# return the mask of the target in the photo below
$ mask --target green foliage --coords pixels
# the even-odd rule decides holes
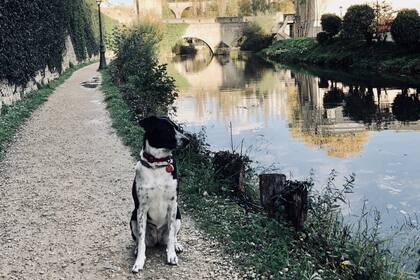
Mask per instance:
[[[50,70],[61,72],[62,57],[65,49],[65,39],[69,32],[74,45],[78,60],[81,61],[97,53],[98,49],[90,23],[91,13],[84,0],[76,0],[70,1],[58,0],[45,1],[41,0],[0,1],[0,79],[5,79],[11,84],[24,86],[39,71],[43,71],[48,66]]]
[[[240,49],[241,47],[241,50],[257,52],[263,49],[268,47],[272,42],[273,38],[271,35],[265,35],[263,32],[262,28],[257,24],[253,22],[251,22],[244,28],[243,32],[243,36],[245,39],[242,43]]]
[[[372,40],[374,30],[373,29],[373,23],[375,18],[375,14],[374,9],[369,6],[365,4],[366,5],[354,5],[349,7],[344,17],[343,24],[343,37],[355,40],[359,40],[364,39],[369,42]]]
[[[261,53],[271,60],[282,62],[312,64],[337,68],[350,69],[362,69],[373,70],[377,72],[387,72],[401,74],[420,74],[420,60],[419,52],[400,47],[394,43],[388,42],[377,44],[366,45],[364,41],[352,40],[350,41],[335,37],[330,39],[330,42],[326,45],[317,44],[312,38],[300,38],[278,41],[275,42]]]
[[[39,89],[28,94],[21,100],[16,102],[13,106],[2,106],[0,114],[0,160],[4,153],[5,147],[12,139],[18,129],[31,115],[39,106],[47,100],[49,95],[53,93],[56,88],[60,85],[77,70],[87,65],[88,64],[79,64],[79,65],[69,68],[65,71],[63,73],[60,77],[41,87]]]
[[[115,58],[112,62],[110,66],[111,73],[115,81],[120,85],[122,96],[135,114],[143,117],[152,114],[163,115],[167,114],[169,109],[177,95],[174,79],[167,74],[166,65],[158,63],[156,48],[162,36],[158,27],[154,24],[145,22],[125,29],[116,29],[112,44],[112,48],[115,54]]]
[[[420,17],[417,10],[403,10],[398,13],[396,17],[391,26],[391,32],[392,36],[396,43],[405,47],[413,48],[417,47],[420,43]]]
[[[162,40],[159,44],[159,49],[160,55],[166,55],[171,53],[172,48],[182,37],[185,31],[189,24],[181,23],[174,24],[168,23],[164,25]]]
[[[108,111],[110,112],[112,122],[112,126],[117,132],[117,133],[122,139],[125,145],[129,147],[131,151],[131,155],[138,160],[142,146],[143,131],[136,123],[136,117],[122,98],[119,87],[112,81],[112,78],[109,70],[104,70],[101,72],[102,78],[102,84],[101,89],[104,93]]]
[[[326,32],[332,37],[336,35],[340,32],[342,26],[342,22],[341,18],[334,14],[323,14],[321,17],[321,22],[322,30]]]
[[[267,1],[263,0],[240,0],[239,5],[239,15],[244,16],[246,16],[257,15],[259,12],[264,13],[270,9],[270,5]]]
[[[322,45],[325,45],[330,41],[331,37],[330,33],[323,31],[321,32],[319,32],[316,37],[317,42]]]
[[[297,38],[293,39],[283,40],[276,41],[268,48],[263,51],[265,55],[271,59],[281,59],[284,61],[294,62],[298,62],[301,57],[311,52],[317,45],[316,41],[312,38]]]
[[[77,59],[81,61],[98,53],[98,45],[95,39],[94,33],[91,26],[92,12],[85,1],[81,0],[75,1],[68,1],[66,8],[68,12],[68,25],[67,29],[72,39]]]

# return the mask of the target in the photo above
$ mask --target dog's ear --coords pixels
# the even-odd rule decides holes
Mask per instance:
[[[138,121],[139,126],[143,128],[145,131],[151,129],[158,120],[159,119],[155,116],[151,116],[142,119]]]

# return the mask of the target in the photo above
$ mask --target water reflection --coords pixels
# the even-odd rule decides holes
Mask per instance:
[[[292,69],[282,66],[273,66],[255,59],[198,59],[184,58],[173,61],[173,65],[189,83],[189,89],[182,90],[177,102],[178,120],[187,124],[191,130],[199,130],[204,126],[207,132],[208,141],[213,149],[226,149],[230,147],[229,124],[232,123],[234,141],[238,146],[243,139],[250,152],[250,156],[266,167],[276,162],[283,172],[292,174],[296,178],[306,177],[313,168],[320,183],[324,182],[331,169],[336,169],[342,177],[355,172],[358,189],[352,199],[356,208],[366,198],[379,208],[387,209],[394,218],[399,213],[420,213],[420,176],[416,167],[420,156],[420,113],[419,85],[411,81],[403,81],[366,75],[355,76],[343,73],[327,72],[316,75],[308,70]]]

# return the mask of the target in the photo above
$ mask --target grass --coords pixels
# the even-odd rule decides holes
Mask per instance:
[[[56,79],[43,86],[36,90],[29,93],[23,98],[12,105],[5,105],[1,108],[0,117],[0,160],[4,155],[6,146],[13,138],[19,128],[31,115],[40,105],[44,103],[53,92],[59,86],[77,70],[91,63],[92,62],[81,64],[71,67],[66,70]]]
[[[163,38],[159,45],[159,51],[161,55],[167,55],[171,53],[172,52],[172,48],[181,38],[188,26],[189,25],[184,23],[174,24],[168,23],[164,25]]]
[[[402,262],[395,262],[386,248],[383,240],[378,237],[379,221],[374,217],[375,225],[370,227],[368,221],[368,214],[363,214],[360,223],[354,229],[343,224],[340,210],[337,205],[338,201],[344,200],[344,192],[351,190],[351,181],[342,189],[334,187],[334,173],[323,193],[312,194],[312,201],[305,231],[297,233],[281,220],[270,219],[260,212],[253,213],[247,212],[235,202],[231,198],[224,184],[215,180],[211,153],[207,150],[204,138],[200,135],[195,137],[187,150],[177,155],[181,181],[180,196],[181,209],[193,216],[198,225],[213,238],[219,240],[227,254],[231,255],[240,269],[244,279],[269,279],[415,279],[415,275],[402,272]],[[120,96],[118,87],[114,85],[109,73],[106,69],[102,72],[103,80],[102,89],[112,120],[112,125],[125,144],[129,146],[134,157],[138,159],[143,132],[136,124],[135,118],[129,107]]]
[[[380,44],[374,43],[368,46],[365,42],[353,42],[343,41],[338,38],[334,38],[328,45],[319,45],[314,38],[296,38],[294,39],[284,40],[275,42],[268,48],[261,53],[271,60],[278,62],[297,63],[348,69],[363,69],[371,71],[410,75],[420,74],[420,52],[410,51],[398,46],[394,43],[388,42]]]
[[[130,148],[132,156],[138,160],[139,158],[139,153],[141,149],[143,132],[137,124],[136,126],[135,116],[129,109],[120,94],[119,89],[112,81],[109,70],[101,70],[102,78],[102,90],[105,96],[105,101],[112,120],[112,127],[117,131],[117,135],[120,136],[124,144]]]

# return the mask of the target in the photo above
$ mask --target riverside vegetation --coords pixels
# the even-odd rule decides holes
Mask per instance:
[[[180,197],[183,210],[191,214],[202,229],[225,245],[225,249],[242,269],[244,279],[415,279],[415,273],[405,272],[406,264],[413,260],[418,240],[414,240],[397,257],[389,251],[390,241],[381,237],[378,230],[380,226],[380,213],[362,210],[360,221],[353,225],[344,223],[340,205],[346,201],[345,194],[352,191],[354,177],[350,176],[344,186],[338,188],[334,183],[336,175],[333,171],[329,181],[321,193],[310,187],[310,202],[307,221],[303,231],[297,232],[283,220],[269,218],[256,207],[244,207],[244,201],[235,196],[234,192],[227,182],[216,179],[213,161],[213,155],[205,141],[204,132],[191,136],[192,142],[187,149],[177,154],[181,180]],[[103,80],[102,88],[114,127],[118,134],[131,149],[133,157],[138,159],[142,141],[143,132],[137,124],[137,119],[150,114],[175,114],[170,108],[177,94],[173,79],[167,76],[166,66],[158,63],[156,49],[160,35],[158,29],[147,23],[138,25],[124,30],[119,30],[113,45],[116,56],[109,69],[102,72]],[[246,202],[256,205],[258,200],[256,189],[256,173],[248,166],[246,174]],[[313,182],[309,181],[309,186],[313,186]]]
[[[97,22],[96,2],[92,0],[77,0],[71,1],[59,0],[47,1],[38,0],[34,1],[0,1],[0,51],[0,80],[4,80],[13,85],[24,86],[40,71],[44,71],[47,66],[53,72],[61,72],[66,38],[69,35],[73,44],[77,60],[81,62],[96,55],[98,51],[99,28]],[[104,15],[105,30],[109,30],[115,22]]]
[[[336,68],[353,69],[365,69],[380,72],[385,72],[403,75],[415,75],[420,74],[420,17],[416,10],[401,10],[393,21],[391,18],[389,9],[382,6],[372,8],[367,5],[356,5],[349,8],[343,20],[337,16],[328,14],[322,16],[321,22],[323,31],[319,33],[316,40],[312,38],[298,38],[279,41],[275,42],[261,53],[271,61],[290,63],[312,64]],[[388,32],[392,34],[393,42],[387,41]]]

